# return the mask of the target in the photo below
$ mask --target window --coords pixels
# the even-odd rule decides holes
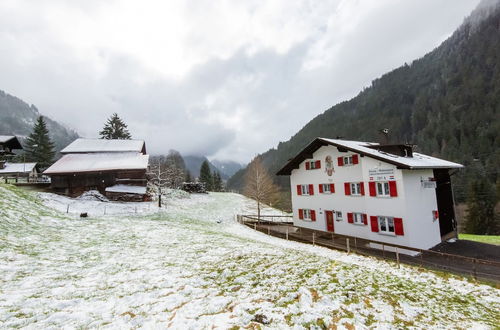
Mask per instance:
[[[361,195],[361,183],[350,183],[351,195]]]
[[[321,168],[321,161],[319,160],[314,161],[314,160],[312,161],[306,161],[305,166],[306,166],[306,170],[310,170],[319,169]]]
[[[340,211],[336,211],[338,212],[335,212],[337,216],[336,219],[337,217],[337,221],[342,221],[342,212]]]
[[[344,156],[338,157],[338,166],[347,166],[354,165],[359,163],[359,155],[355,154],[354,155]]]
[[[390,193],[389,182],[378,182],[376,183],[377,189],[377,196],[382,197],[390,197]]]
[[[364,218],[362,213],[353,213],[353,223],[355,224],[364,225]]]
[[[302,185],[297,185],[297,194],[300,195],[314,195],[314,189],[312,184],[304,184]]]
[[[342,216],[342,212],[340,211],[336,211],[336,221],[341,221],[343,220]]]
[[[383,216],[379,216],[378,218],[379,230],[380,233],[393,234],[395,233],[394,218],[390,217]]]
[[[307,221],[316,221],[316,217],[315,210],[307,209],[299,209],[298,211],[299,215],[299,219]]]
[[[334,184],[333,183],[331,184],[319,184],[319,192],[321,193],[325,193],[330,194],[335,192]]]

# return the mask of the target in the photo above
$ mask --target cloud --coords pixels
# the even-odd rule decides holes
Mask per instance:
[[[36,105],[41,112],[69,125],[85,136],[95,136],[110,113],[118,112],[128,124],[134,137],[145,139],[150,153],[162,153],[174,148],[185,154],[197,154],[245,162],[255,155],[290,137],[312,118],[336,103],[355,95],[373,79],[385,72],[425,54],[449,36],[478,2],[469,0],[405,1],[386,0],[382,1],[266,1],[250,0],[245,2],[204,0],[168,1],[75,1],[47,0],[34,2],[26,0],[4,0],[0,6],[0,88]]]

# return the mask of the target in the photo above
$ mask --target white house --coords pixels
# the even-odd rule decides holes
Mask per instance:
[[[382,145],[374,143],[321,138],[316,138],[276,174],[281,175],[290,175],[292,193],[293,221],[295,226],[345,235],[416,248],[429,249],[446,239],[456,236],[456,224],[449,170],[464,167],[459,164],[413,152],[412,147],[405,145]]]

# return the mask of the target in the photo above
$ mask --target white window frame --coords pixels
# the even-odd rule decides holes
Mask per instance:
[[[323,193],[329,194],[333,193],[331,191],[331,185],[329,184],[320,184],[322,185],[322,189]]]
[[[310,221],[312,221],[311,216],[311,209],[303,209],[303,220]]]
[[[345,166],[349,166],[354,165],[353,163],[353,159],[352,155],[350,156],[343,156],[343,165]]]
[[[353,215],[353,223],[359,225],[364,225],[364,222],[363,213],[355,212],[351,214]]]
[[[379,197],[390,197],[390,189],[389,182],[387,181],[377,181],[376,184],[376,196]]]
[[[335,213],[335,220],[338,221],[338,222],[343,221],[343,215],[342,211],[334,211]]]
[[[394,217],[384,216],[377,216],[377,220],[380,234],[395,236],[395,228]],[[392,222],[392,231],[389,230],[391,222]],[[385,226],[385,230],[383,229]]]
[[[310,195],[309,188],[309,184],[304,184],[300,185],[301,187],[301,195],[309,196]]]
[[[356,196],[361,196],[361,182],[351,182],[350,185],[350,189],[351,195]]]

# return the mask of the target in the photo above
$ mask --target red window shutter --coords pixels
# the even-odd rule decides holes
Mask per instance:
[[[298,211],[299,215],[299,219],[303,219],[304,218],[303,215],[303,209],[299,209]]]
[[[314,195],[314,186],[313,184],[309,184],[309,195]]]
[[[335,191],[335,187],[333,183],[331,184],[330,185],[330,189],[331,193],[334,193]]]
[[[302,195],[302,192],[301,185],[297,185],[297,195]]]
[[[344,157],[338,157],[338,166],[343,166],[344,165],[343,158]]]
[[[363,195],[365,195],[364,182],[360,182],[360,191],[361,195],[365,196]]]
[[[369,195],[375,197],[376,195],[376,183],[374,182],[369,182]]]
[[[433,212],[432,210],[433,215],[433,219],[435,220],[439,219],[439,214],[438,210],[434,210]]]
[[[370,216],[371,230],[373,232],[378,232],[379,230],[378,225],[378,221],[377,216]]]
[[[350,185],[351,184],[347,182],[345,183],[344,184],[345,195],[351,195]]]
[[[320,169],[321,167],[321,161],[320,160],[316,160],[315,163],[315,167],[316,169]]]
[[[368,224],[367,215],[368,214],[363,214],[363,221],[364,225],[367,225]]]
[[[323,193],[323,184],[319,184],[319,193]]]
[[[390,195],[392,197],[396,197],[398,196],[397,192],[397,188],[396,181],[389,181],[389,185]]]
[[[352,157],[353,164],[358,164],[359,162],[359,156],[356,154],[355,153]]]
[[[353,213],[347,213],[348,223],[353,223]]]
[[[402,218],[394,218],[394,222],[395,232],[396,235],[404,235],[403,224]]]
[[[316,217],[315,210],[311,210],[310,212],[311,216],[311,221],[316,221]]]
[[[305,165],[306,169],[306,170],[310,170],[310,163],[308,160]]]

